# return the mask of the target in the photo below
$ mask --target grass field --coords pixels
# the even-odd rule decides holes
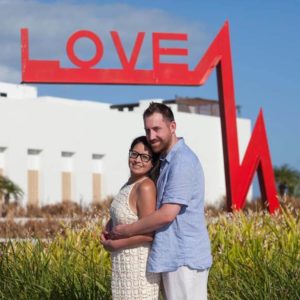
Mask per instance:
[[[292,207],[285,207],[280,214],[271,216],[267,212],[261,211],[230,214],[223,212],[208,218],[208,228],[211,239],[214,262],[209,277],[209,299],[300,299],[300,215],[299,210]],[[104,215],[97,218],[88,218],[85,222],[72,226],[64,225],[64,228],[47,240],[36,239],[29,241],[8,241],[0,243],[0,299],[105,299],[111,299],[110,284],[111,271],[109,254],[104,250],[99,242],[99,235],[101,231]]]

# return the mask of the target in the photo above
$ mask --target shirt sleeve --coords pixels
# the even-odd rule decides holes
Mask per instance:
[[[197,166],[193,166],[193,162],[188,159],[184,159],[180,157],[174,161],[175,162],[171,161],[168,176],[163,195],[162,204],[166,204],[171,203],[183,205],[188,207],[189,202],[192,198],[194,187],[194,179],[195,181],[194,168]]]

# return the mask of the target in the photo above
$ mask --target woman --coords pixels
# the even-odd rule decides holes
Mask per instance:
[[[109,238],[109,232],[111,228],[119,224],[126,224],[134,222],[154,212],[156,205],[156,189],[154,181],[155,165],[159,159],[153,152],[144,135],[133,140],[129,152],[129,156],[128,163],[130,171],[130,177],[128,181],[113,200],[110,210],[111,218],[101,236],[101,241],[104,247],[111,252],[112,268],[112,295],[114,300],[155,299],[159,299],[159,288],[160,278],[159,274],[146,272],[146,267],[148,255],[151,245],[153,239],[152,235],[140,235],[117,240],[113,240]]]

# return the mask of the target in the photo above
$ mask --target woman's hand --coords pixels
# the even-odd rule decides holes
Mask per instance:
[[[103,246],[107,251],[112,252],[118,250],[118,248],[115,241],[111,240],[109,237],[109,233],[106,231],[101,232],[100,241]]]
[[[112,219],[110,218],[108,222],[106,224],[104,228],[104,231],[109,232],[112,230]]]

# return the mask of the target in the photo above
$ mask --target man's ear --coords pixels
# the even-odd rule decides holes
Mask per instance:
[[[174,121],[173,120],[170,124],[170,129],[172,134],[174,134],[176,130],[176,122]]]

